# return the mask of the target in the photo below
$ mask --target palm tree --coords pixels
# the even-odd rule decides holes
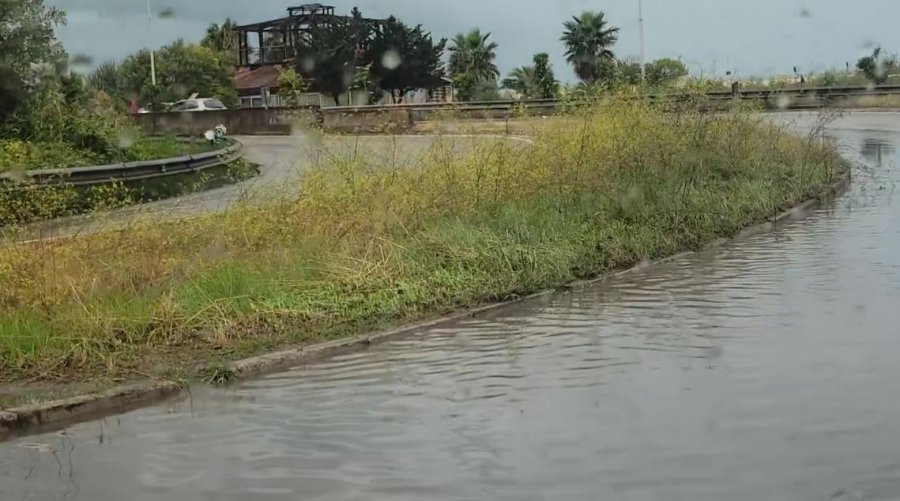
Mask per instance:
[[[115,96],[119,94],[122,89],[122,83],[123,79],[119,64],[113,60],[101,63],[87,78],[88,83],[95,91],[102,91],[111,96]]]
[[[200,44],[217,52],[224,53],[234,57],[235,61],[237,54],[237,42],[236,23],[229,18],[220,24],[213,23],[208,27],[206,35]]]
[[[525,98],[531,98],[541,93],[536,86],[535,70],[535,66],[524,66],[513,69],[510,73],[502,82],[503,88],[510,89],[515,91]]]
[[[476,28],[466,34],[459,33],[451,42],[449,64],[449,73],[458,87],[460,98],[464,100],[470,99],[474,90],[480,86],[495,85],[500,73],[495,63],[497,44],[490,40],[490,33],[482,34],[480,30]]]
[[[573,65],[577,76],[584,82],[588,84],[595,84],[601,81],[607,75],[615,60],[615,56],[612,49],[618,39],[619,28],[609,26],[602,12],[585,11],[580,17],[575,17],[564,24],[565,30],[561,39],[565,44],[567,49],[566,54],[567,61]]]

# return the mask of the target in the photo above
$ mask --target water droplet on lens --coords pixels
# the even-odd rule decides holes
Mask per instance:
[[[399,53],[395,50],[389,50],[383,55],[381,63],[383,67],[389,70],[393,70],[400,66],[402,59]]]
[[[85,54],[76,54],[71,56],[70,63],[73,66],[79,67],[83,69],[90,67],[93,63],[94,59],[90,56]]]
[[[23,182],[27,180],[27,175],[25,166],[20,164],[14,165],[6,172],[9,178],[16,182]]]
[[[118,134],[117,139],[117,144],[120,148],[125,149],[131,147],[135,142],[137,138],[135,131],[131,129],[128,129]]]
[[[792,100],[790,96],[786,95],[779,95],[776,100],[776,108],[783,110],[788,108],[792,105]]]

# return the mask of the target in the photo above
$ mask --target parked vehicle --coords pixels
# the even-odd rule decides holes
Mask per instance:
[[[167,111],[180,112],[209,111],[225,110],[228,109],[219,99],[211,98],[190,98],[174,103]]]

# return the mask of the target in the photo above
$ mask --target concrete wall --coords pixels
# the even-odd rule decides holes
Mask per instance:
[[[334,108],[321,110],[323,128],[329,132],[350,133],[400,133],[412,128],[413,122],[409,108],[397,108]]]
[[[133,115],[135,121],[146,133],[151,135],[168,134],[198,136],[220,124],[225,125],[229,135],[289,135],[294,127],[310,127],[320,125],[329,132],[346,133],[402,133],[412,129],[415,123],[440,120],[477,119],[503,120],[524,115],[551,115],[557,112],[555,104],[541,105],[526,110],[510,104],[464,105],[446,107],[424,104],[420,105],[395,105],[375,107],[344,107],[293,109],[283,108],[252,108],[199,112],[156,113]]]
[[[318,117],[314,109],[289,109],[285,108],[255,109],[248,108],[217,111],[152,113],[132,115],[135,121],[145,133],[153,135],[168,134],[191,136],[199,136],[221,124],[227,128],[229,135],[289,135],[294,126],[309,127],[318,124]]]

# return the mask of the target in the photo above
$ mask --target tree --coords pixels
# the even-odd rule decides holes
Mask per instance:
[[[350,18],[329,18],[327,22],[314,24],[310,27],[309,38],[299,42],[296,52],[299,56],[296,61],[296,70],[308,83],[312,91],[321,93],[332,97],[335,104],[339,104],[340,95],[351,87],[359,68],[368,64],[369,52],[369,45],[372,29],[371,23],[363,19],[359,10],[354,8]]]
[[[566,57],[568,62],[573,65],[576,74],[584,83],[592,85],[611,80],[615,66],[615,58],[612,48],[618,40],[619,28],[608,26],[603,13],[586,11],[579,17],[575,17],[564,24],[565,30],[561,39],[567,48]]]
[[[479,102],[494,101],[500,100],[501,96],[497,84],[496,80],[492,80],[488,81],[478,81],[471,89],[471,101]]]
[[[288,106],[297,106],[300,104],[302,95],[307,92],[308,88],[302,77],[292,68],[282,69],[275,84],[279,94],[286,102]]]
[[[40,88],[42,77],[48,73],[56,77],[57,73],[47,70],[57,68],[66,58],[66,54],[55,38],[54,27],[65,23],[65,14],[55,7],[45,7],[42,0],[0,0],[0,124],[2,124]]]
[[[536,93],[536,97],[544,99],[551,99],[557,97],[559,90],[559,83],[556,79],[549,59],[549,55],[545,53],[539,53],[534,56],[534,81]]]
[[[454,38],[450,47],[449,72],[458,90],[458,94],[461,100],[471,100],[479,90],[492,85],[496,90],[496,81],[500,74],[495,62],[498,45],[490,39],[490,33],[482,34],[480,30],[476,28],[466,34],[460,33]]]
[[[217,97],[228,105],[234,105],[237,101],[237,95],[233,85],[233,66],[223,55],[207,47],[185,43],[182,39],[160,49],[156,56],[157,86],[152,85],[150,69],[150,55],[148,51],[143,50],[127,58],[120,66],[123,98],[138,97],[141,102],[153,104],[158,108],[161,103],[184,99],[195,93],[205,97]]]
[[[238,59],[238,37],[236,29],[237,25],[234,21],[229,18],[220,24],[213,23],[209,26],[205,36],[200,44],[214,51],[228,55],[229,61],[236,62]]]
[[[435,44],[430,33],[423,30],[420,24],[412,28],[391,16],[375,30],[370,47],[370,56],[372,61],[371,76],[382,90],[391,92],[392,98],[398,99],[413,89],[431,89],[440,85],[443,74],[442,60],[447,40],[443,38]]]
[[[616,61],[616,75],[619,82],[625,85],[637,86],[642,84],[643,76],[640,63],[632,59],[621,59]]]
[[[98,66],[88,77],[88,84],[94,91],[101,91],[111,96],[124,99],[122,75],[119,64],[115,61],[106,61]]]
[[[19,75],[8,66],[4,65],[0,65],[0,126],[4,125],[8,119],[18,110],[26,100],[28,95],[24,87],[24,83]]]
[[[688,75],[688,68],[679,60],[667,58],[662,58],[647,64],[645,68],[646,78],[647,83],[654,86],[662,86],[672,84],[683,77]]]
[[[539,93],[535,76],[535,66],[524,66],[513,69],[507,78],[503,79],[502,84],[502,88],[509,89],[516,91],[522,98],[529,99],[536,97]]]
[[[77,111],[86,105],[89,98],[89,93],[86,79],[78,73],[73,72],[66,75],[61,75],[59,79],[59,90],[66,104]]]
[[[871,56],[867,56],[860,59],[857,64],[857,68],[868,80],[877,85],[884,84],[888,79],[892,71],[897,68],[898,63],[895,57],[884,57],[882,54],[882,47],[877,47]]]

